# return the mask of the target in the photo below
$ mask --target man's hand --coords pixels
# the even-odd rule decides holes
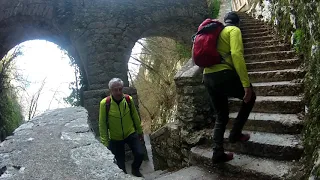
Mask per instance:
[[[244,88],[245,94],[243,98],[243,100],[246,104],[247,103],[251,100],[252,94],[252,88],[250,87],[246,87]]]
[[[138,134],[139,140],[142,142],[144,142],[144,135],[142,134]]]

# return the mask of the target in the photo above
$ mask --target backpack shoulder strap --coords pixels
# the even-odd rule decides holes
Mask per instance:
[[[128,94],[124,94],[124,96],[126,100],[127,104],[128,103],[130,109],[131,107],[131,100],[129,95]]]
[[[110,109],[111,98],[112,97],[108,96],[106,98],[106,113],[108,113]]]
[[[108,96],[106,98],[106,117],[107,129],[109,129],[108,116],[110,110],[111,98],[112,97]]]

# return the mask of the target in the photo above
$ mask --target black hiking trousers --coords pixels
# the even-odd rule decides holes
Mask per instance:
[[[139,138],[137,133],[135,132],[128,136],[126,139],[122,140],[110,140],[109,144],[109,148],[111,151],[115,156],[117,163],[118,167],[124,171],[126,173],[127,173],[125,165],[125,143],[127,143],[132,151],[133,152],[134,160],[131,166],[132,166],[132,170],[137,172],[139,169],[142,163],[144,155],[143,147],[142,143]]]
[[[228,97],[232,97],[237,98],[243,100],[245,92],[239,77],[235,70],[223,70],[215,73],[204,74],[204,84],[209,94],[212,106],[217,116],[215,123],[213,134],[213,154],[217,156],[222,155],[224,152],[223,143],[226,126],[229,120],[229,116]],[[233,126],[229,138],[235,138],[240,136],[243,128],[255,103],[256,97],[255,93],[253,92],[251,99],[248,103],[244,103],[242,100],[242,104],[237,116],[233,123]]]

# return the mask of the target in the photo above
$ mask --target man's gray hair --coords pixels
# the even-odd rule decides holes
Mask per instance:
[[[123,87],[124,84],[123,81],[119,78],[112,78],[109,82],[108,87],[109,85],[109,89],[111,89],[112,85],[116,83],[120,83]]]

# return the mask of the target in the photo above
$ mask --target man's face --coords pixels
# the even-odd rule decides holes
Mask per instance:
[[[121,100],[123,96],[123,91],[122,93],[123,87],[121,84],[122,83],[114,83],[111,88],[111,94],[115,100],[119,101],[120,100]]]

